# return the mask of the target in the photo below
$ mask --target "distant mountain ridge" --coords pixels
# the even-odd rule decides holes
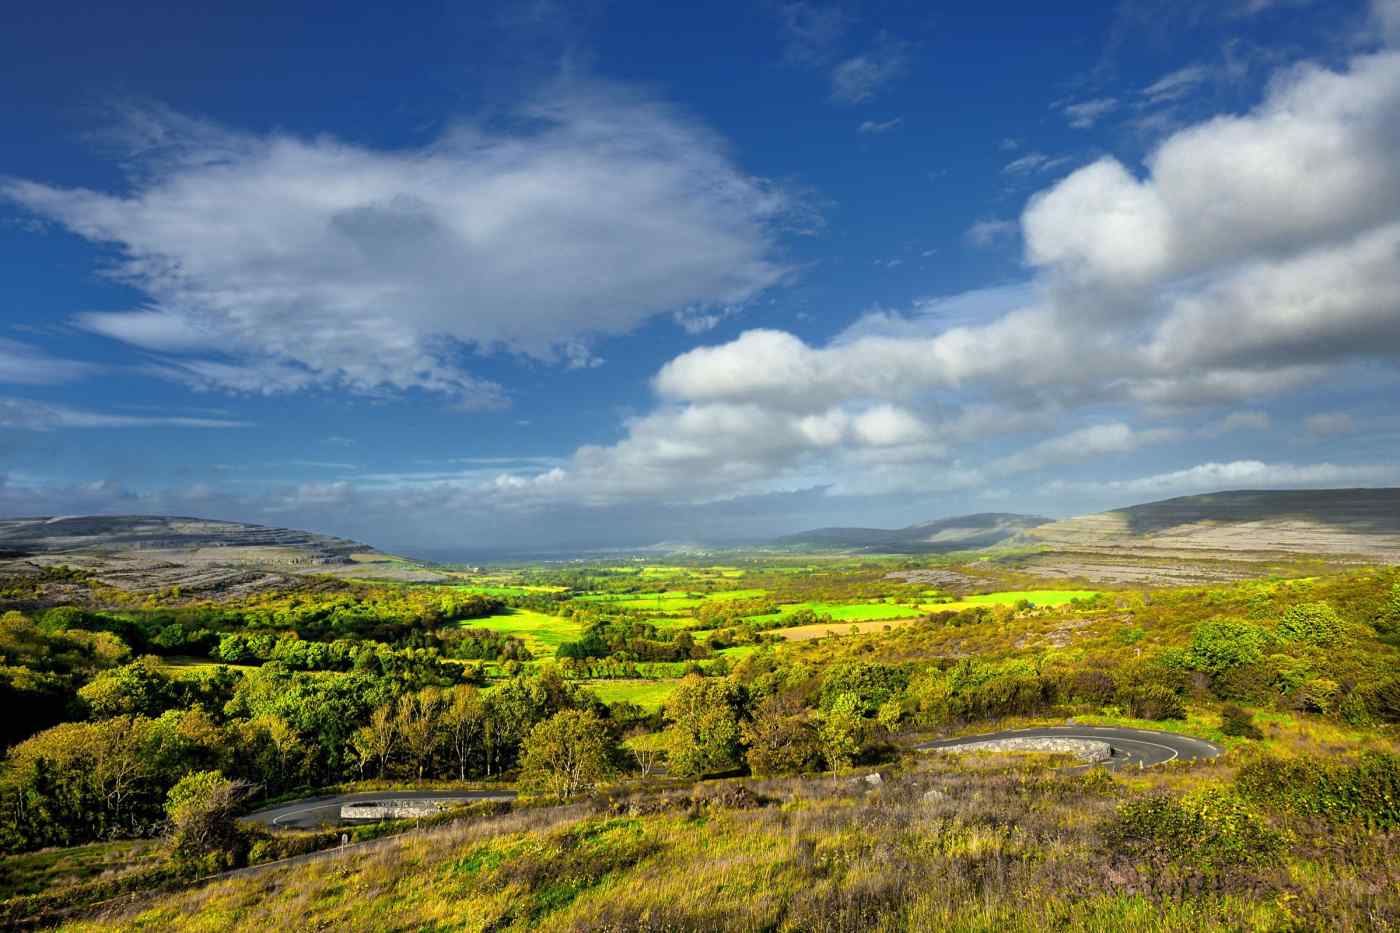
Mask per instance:
[[[895,529],[828,527],[782,536],[766,546],[793,550],[885,554],[935,554],[1025,545],[1024,552],[996,554],[996,560],[1037,575],[1118,582],[1191,582],[1259,574],[1275,563],[1310,556],[1347,563],[1372,562],[1400,564],[1400,488],[1309,490],[1240,490],[1168,499],[1058,521],[1016,513],[983,513],[930,520]],[[110,585],[145,593],[177,586],[187,593],[252,591],[284,584],[289,578],[309,574],[415,582],[452,582],[451,569],[397,558],[356,541],[317,533],[245,523],[183,517],[129,515],[36,517],[0,520],[0,574],[33,574],[58,565],[83,569]],[[635,551],[704,554],[711,548],[676,542]],[[615,558],[622,548],[604,554]]]
[[[1400,560],[1400,488],[1289,490],[1238,490],[1172,498],[1044,524],[1028,533],[1032,540],[1063,549],[1109,550],[1129,547],[1137,551],[1304,554],[1369,556]]]
[[[1021,539],[1024,534],[1052,520],[1042,517],[1012,513],[978,513],[922,522],[897,529],[846,527],[820,528],[780,537],[773,541],[774,546],[818,550],[860,550],[882,553],[938,553],[985,548]]]
[[[173,516],[127,515],[123,516],[57,516],[0,520],[0,550],[36,554],[51,554],[80,551],[115,550],[158,551],[209,548],[264,548],[293,549],[302,552],[301,560],[321,564],[349,563],[351,554],[374,554],[376,549],[351,540],[310,532],[237,522]]]
[[[1400,488],[1306,490],[1235,490],[1167,499],[1061,520],[1009,513],[985,513],[934,520],[892,530],[854,527],[821,528],[777,538],[772,545],[797,549],[899,554],[938,553],[1011,545],[1032,545],[1057,553],[1023,563],[1024,569],[1058,575],[1134,579],[1126,564],[1175,559],[1261,561],[1309,555],[1400,563]]]
[[[222,594],[250,592],[282,586],[305,574],[365,577],[411,582],[430,582],[448,579],[434,571],[399,559],[353,540],[318,533],[238,522],[174,516],[126,515],[122,516],[65,516],[0,519],[0,574],[34,574],[46,567],[67,566],[88,572],[106,584],[135,592],[153,592],[177,587],[188,594]]]

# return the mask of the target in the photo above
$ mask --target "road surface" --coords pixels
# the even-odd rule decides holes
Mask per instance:
[[[947,748],[1000,739],[1053,737],[1082,739],[1109,743],[1113,757],[1104,766],[1113,769],[1128,767],[1148,767],[1174,760],[1188,760],[1214,757],[1223,751],[1220,747],[1204,740],[1169,732],[1111,727],[1079,726],[1059,726],[1013,730],[934,741],[915,746],[919,750]]]
[[[322,826],[340,824],[340,807],[345,804],[385,800],[437,800],[469,802],[483,800],[513,800],[516,794],[511,791],[445,791],[423,790],[385,790],[313,797],[265,808],[246,815],[243,819],[274,828],[310,829]]]

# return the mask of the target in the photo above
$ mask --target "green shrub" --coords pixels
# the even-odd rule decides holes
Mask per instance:
[[[1389,643],[1394,644],[1400,637],[1400,584],[1393,584],[1388,597],[1382,605],[1374,620],[1374,626],[1381,638]]]
[[[1180,696],[1169,688],[1159,685],[1149,685],[1128,690],[1121,695],[1120,700],[1135,718],[1155,720],[1184,719],[1186,714],[1186,708]]]
[[[1395,723],[1400,722],[1400,676],[1392,676],[1360,686],[1351,696],[1356,698],[1370,718],[1384,722]]]
[[[1272,826],[1241,797],[1228,791],[1214,790],[1182,800],[1156,794],[1123,802],[1102,830],[1105,839],[1114,850],[1131,858],[1178,862],[1205,873],[1271,862],[1277,858],[1285,843],[1285,836]]]
[[[1142,640],[1146,634],[1145,630],[1140,626],[1126,626],[1128,627],[1119,628],[1115,633],[1114,637],[1117,642],[1123,645],[1132,645]]]
[[[1278,636],[1283,640],[1316,647],[1330,647],[1340,643],[1344,630],[1344,624],[1332,606],[1325,602],[1311,602],[1290,607],[1285,613],[1277,629]]]
[[[883,703],[904,691],[909,681],[908,672],[901,668],[877,663],[840,661],[828,667],[823,679],[820,707],[823,711],[829,711],[840,696],[849,694],[856,698],[862,716],[873,717]]]
[[[1098,669],[1079,670],[1068,678],[1065,689],[1072,697],[1078,700],[1100,706],[1110,703],[1115,697],[1117,689],[1114,679],[1108,672]]]
[[[1314,674],[1313,668],[1308,660],[1294,657],[1290,655],[1274,654],[1267,657],[1266,662],[1274,672],[1274,686],[1280,692],[1287,695],[1292,695],[1306,683]]]
[[[1256,739],[1262,738],[1262,733],[1254,723],[1252,714],[1238,706],[1233,704],[1226,704],[1221,711],[1221,730],[1224,735]]]
[[[996,663],[965,658],[942,673],[935,669],[924,672],[910,683],[909,692],[924,719],[931,723],[954,721],[971,721],[1034,713],[1054,704],[1058,685],[1054,677],[1038,675],[1030,663],[1019,659]]]
[[[1400,827],[1400,755],[1383,752],[1367,752],[1356,759],[1339,761],[1316,758],[1280,759],[1267,755],[1243,766],[1236,776],[1235,785],[1240,794],[1249,800],[1298,814],[1318,816],[1335,823],[1357,822],[1374,829],[1388,830]]]
[[[1216,676],[1237,667],[1256,663],[1262,659],[1269,640],[1268,632],[1252,623],[1227,619],[1213,619],[1197,626],[1193,632],[1191,641],[1183,656],[1186,664],[1192,669]]]
[[[1335,681],[1325,678],[1316,678],[1306,682],[1294,693],[1294,705],[1299,709],[1309,712],[1328,714],[1336,710],[1339,697],[1340,687]]]
[[[1267,702],[1276,696],[1276,684],[1278,680],[1278,671],[1267,658],[1257,662],[1238,666],[1220,673],[1211,678],[1211,691],[1221,699],[1259,703]]]

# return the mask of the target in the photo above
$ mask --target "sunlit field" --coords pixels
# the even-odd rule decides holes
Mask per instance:
[[[679,683],[679,679],[658,680],[619,680],[608,680],[584,681],[586,688],[605,703],[627,702],[635,704],[649,710],[657,710],[674,691]]]
[[[463,624],[471,628],[481,628],[521,637],[531,649],[545,656],[552,655],[554,650],[563,642],[576,638],[582,633],[582,627],[566,619],[526,609],[511,609],[502,614],[473,620]]]

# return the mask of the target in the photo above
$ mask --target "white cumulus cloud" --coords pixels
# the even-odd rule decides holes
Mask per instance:
[[[428,146],[386,151],[324,136],[240,133],[155,109],[127,113],[124,134],[135,161],[130,190],[116,192],[61,188],[31,180],[0,180],[0,196],[121,254],[112,274],[146,295],[146,308],[78,317],[89,329],[168,355],[164,371],[198,384],[244,391],[283,391],[328,383],[363,392],[418,388],[481,401],[499,392],[473,375],[466,356],[504,350],[547,360],[574,360],[590,336],[624,334],[655,315],[739,303],[783,279],[789,270],[776,256],[775,239],[791,202],[775,187],[738,169],[717,135],[664,105],[615,86],[559,85],[498,124],[456,126]]]
[[[1031,199],[1020,221],[1033,279],[1020,285],[916,303],[905,313],[875,308],[825,345],[776,329],[751,330],[728,342],[684,352],[661,367],[654,380],[658,409],[629,423],[620,443],[579,450],[556,489],[617,491],[621,484],[640,494],[720,496],[827,483],[838,489],[966,488],[996,476],[1054,471],[1188,438],[1228,446],[1239,432],[1271,430],[1259,400],[1295,392],[1356,361],[1400,361],[1400,160],[1400,54],[1366,53],[1335,70],[1309,65],[1283,71],[1256,109],[1187,127],[1169,136],[1148,157],[1141,176],[1113,158],[1087,165]],[[1225,459],[1120,484],[1114,490],[1146,493],[1215,487],[1380,482],[1397,471],[1384,465],[1272,464],[1256,459]],[[1023,436],[1020,452],[996,457],[977,450],[980,439],[999,433]]]

